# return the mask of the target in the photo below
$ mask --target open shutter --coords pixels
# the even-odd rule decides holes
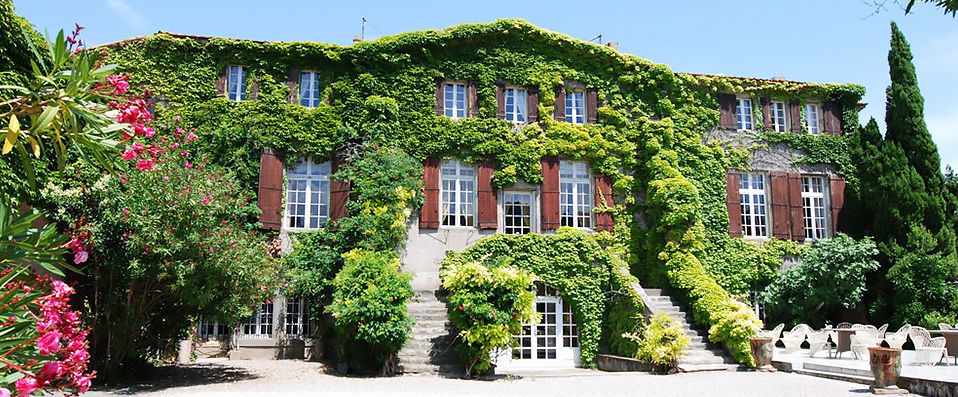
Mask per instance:
[[[726,174],[726,185],[727,195],[726,200],[729,217],[729,235],[733,237],[742,237],[740,196],[739,192],[740,182],[740,172],[733,170],[729,170]]]
[[[845,201],[845,193],[846,181],[842,176],[836,175],[830,175],[830,195],[831,217],[831,235],[835,235],[839,231],[840,221]]]
[[[436,86],[435,91],[435,111],[437,115],[442,116],[445,114],[444,109],[444,79],[440,78],[436,78],[435,82]]]
[[[477,189],[477,195],[479,214],[478,225],[480,229],[497,229],[498,223],[497,200],[495,190],[492,185],[492,181],[494,170],[494,163],[486,161],[478,162],[477,180],[478,184]]]
[[[527,105],[528,111],[527,122],[531,123],[538,121],[538,114],[539,96],[537,87],[527,87]]]
[[[330,183],[329,221],[334,221],[342,218],[347,215],[346,204],[349,198],[350,184],[347,182],[339,181],[331,178]],[[337,156],[331,160],[331,170],[334,175],[337,172],[340,166],[344,164],[344,159]]]
[[[496,98],[495,96],[497,106],[496,111],[496,119],[503,120],[505,119],[505,87],[503,83],[499,82],[495,84],[496,86]]]
[[[468,117],[473,118],[478,117],[479,112],[478,89],[478,83],[474,81],[467,82],[467,85]]]
[[[298,88],[299,84],[301,70],[297,68],[288,68],[287,73],[287,78],[285,84],[289,90],[288,102],[291,104],[295,104],[299,103],[299,92]]]
[[[565,121],[565,87],[561,86],[556,89],[555,94],[554,117],[555,121]]]
[[[542,211],[542,230],[554,230],[558,229],[560,224],[559,201],[559,161],[558,157],[551,156],[549,157],[544,157],[541,162],[543,176],[541,200],[540,206]]]
[[[718,94],[719,110],[719,128],[737,130],[738,128],[738,124],[735,112],[736,104],[736,96],[732,94]]]
[[[788,183],[789,199],[790,213],[789,220],[791,224],[791,238],[796,241],[805,241],[805,228],[804,203],[801,196],[802,184],[802,178],[800,173],[787,173]]]
[[[834,135],[842,135],[840,108],[836,102],[832,101],[828,101],[823,104],[823,125],[826,133]]]
[[[762,109],[763,123],[765,131],[771,131],[774,129],[773,127],[771,111],[770,100],[769,98],[761,98],[760,100]]]
[[[439,168],[439,158],[427,158],[424,164],[424,204],[420,213],[419,226],[420,229],[437,229],[439,226],[439,185],[440,181]]]
[[[252,80],[252,85],[250,89],[250,94],[249,99],[252,100],[256,100],[258,99],[259,91],[259,87],[258,76],[247,76],[249,81],[250,77],[252,77],[251,82]]]
[[[229,65],[224,65],[220,73],[215,82],[216,90],[216,96],[225,97],[227,90],[228,69]]]
[[[262,212],[260,216],[260,220],[263,228],[271,230],[280,230],[282,222],[282,206],[284,174],[284,164],[281,152],[271,149],[265,148],[261,150],[261,157],[258,196],[258,205]]]
[[[586,105],[586,123],[593,124],[597,122],[598,113],[597,112],[598,104],[597,89],[592,88],[588,88],[585,93]]]
[[[614,206],[612,184],[612,178],[608,176],[598,175],[595,178],[595,196],[594,201],[596,207],[600,207],[600,202],[602,207],[608,207],[610,208]],[[596,221],[596,225],[595,230],[602,231],[612,231],[614,228],[614,220],[611,212],[600,212],[595,215]]]
[[[784,239],[788,239],[791,235],[791,228],[789,203],[788,176],[786,172],[770,172],[772,234],[775,238]]]
[[[803,131],[802,127],[801,114],[801,105],[800,101],[796,100],[792,100],[788,102],[790,122],[791,126],[791,131],[794,132],[799,133]],[[803,234],[804,237],[804,231]]]

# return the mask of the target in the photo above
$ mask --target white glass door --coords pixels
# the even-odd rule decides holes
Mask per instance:
[[[577,329],[571,307],[562,301],[554,287],[539,285],[534,305],[536,311],[540,317],[538,322],[530,324],[523,324],[520,334],[515,336],[518,346],[510,352],[500,353],[497,358],[497,366],[504,368],[566,368],[578,366],[579,357],[579,346],[577,334]]]

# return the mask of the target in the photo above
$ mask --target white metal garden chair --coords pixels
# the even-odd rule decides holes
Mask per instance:
[[[857,330],[855,334],[850,335],[850,348],[853,354],[857,359],[864,360],[869,359],[869,354],[868,347],[877,347],[883,339],[872,335],[871,330],[866,330],[864,334],[860,334]]]
[[[785,353],[793,353],[799,350],[807,335],[812,332],[811,327],[805,324],[799,324],[792,328],[792,330],[784,333],[782,340],[785,346]]]
[[[955,330],[955,327],[949,324],[945,323],[940,323],[938,324],[939,330]]]
[[[901,349],[904,344],[907,340],[908,336],[911,326],[907,324],[899,328],[898,332],[890,333],[886,332],[884,335],[884,339],[887,344],[892,348]]]
[[[943,337],[938,337],[932,338],[929,332],[924,327],[913,326],[910,330],[909,335],[915,345],[916,353],[916,364],[934,364],[941,361],[945,355],[945,347],[946,339]]]
[[[811,332],[807,334],[807,340],[810,347],[808,355],[809,357],[813,357],[817,353],[824,350],[827,351],[829,344],[828,340],[829,334],[824,331],[820,331],[818,332]]]
[[[888,327],[888,324],[887,323],[877,328],[877,332],[875,336],[881,339],[886,332]]]
[[[782,331],[785,325],[782,323],[775,327],[771,330],[762,332],[763,336],[772,338],[772,346],[774,347],[777,342],[781,339]]]
[[[845,329],[852,328],[852,324],[848,322],[843,322],[838,324],[833,328],[840,329]]]

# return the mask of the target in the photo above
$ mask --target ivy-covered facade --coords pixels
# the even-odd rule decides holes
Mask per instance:
[[[845,133],[857,127],[861,86],[675,73],[663,65],[533,26],[521,20],[502,20],[486,24],[466,24],[439,31],[411,32],[345,47],[311,42],[261,42],[160,33],[100,47],[104,57],[152,93],[158,118],[177,116],[197,133],[206,160],[232,169],[250,192],[255,190],[263,213],[259,221],[266,233],[275,233],[288,250],[297,233],[324,228],[349,216],[350,185],[331,176],[369,142],[399,148],[423,163],[423,206],[409,209],[408,236],[400,249],[403,269],[413,273],[412,287],[419,295],[441,291],[440,265],[450,250],[461,251],[494,234],[551,234],[564,227],[586,231],[596,243],[583,244],[613,257],[601,263],[625,263],[644,286],[669,288],[693,311],[697,324],[709,330],[711,341],[727,348],[737,360],[747,362],[747,340],[759,323],[746,301],[756,260],[770,240],[804,241],[831,236],[840,228],[845,178],[853,168],[846,152]],[[605,318],[607,305],[589,301],[609,299],[610,287],[585,278],[594,271],[567,274],[579,281],[541,283],[537,287],[557,320],[557,345],[573,348],[568,353],[531,349],[528,354],[571,358],[579,365],[592,367],[600,336],[616,321]],[[223,347],[261,347],[254,352],[271,357],[308,355],[312,343],[307,310],[321,310],[321,305],[283,291],[245,326],[217,328],[203,323],[198,333],[213,337],[232,334],[233,342]],[[527,270],[566,269],[538,263],[518,266]],[[562,244],[562,238],[536,240],[539,245]],[[580,359],[579,341],[587,341],[590,351]],[[558,253],[562,261],[562,248],[547,246],[541,250]],[[555,280],[556,274],[540,274],[538,280]],[[520,349],[514,357],[520,362],[526,353]],[[513,243],[532,250],[536,244]]]

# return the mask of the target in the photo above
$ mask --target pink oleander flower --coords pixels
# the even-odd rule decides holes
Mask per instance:
[[[0,388],[0,397],[11,397],[11,393],[8,389],[1,387]]]
[[[30,377],[25,377],[20,379],[15,382],[15,386],[20,396],[27,396],[37,391],[37,383],[35,379]]]
[[[126,77],[122,75],[118,75],[114,76],[106,76],[106,80],[108,81],[109,85],[113,87],[112,94],[121,95],[125,93],[129,88],[129,84],[126,80]]]
[[[132,160],[136,158],[136,154],[137,153],[132,150],[126,150],[121,154],[121,158],[124,160]]]
[[[127,215],[131,212],[127,209],[123,209],[124,216],[125,215]]]
[[[50,283],[54,289],[54,297],[59,299],[63,299],[70,295],[74,293],[74,289],[67,284],[59,280],[55,280]]]
[[[185,161],[184,164],[185,167],[189,168],[193,168],[193,164],[191,162],[187,161]]]
[[[84,393],[90,389],[91,383],[91,379],[86,376],[80,376],[76,378],[75,383],[79,393]]]
[[[87,251],[83,251],[81,250],[74,254],[74,263],[78,264],[86,262],[88,258],[88,253]]]
[[[175,121],[180,121],[181,119],[181,117],[177,115],[178,116],[174,116],[173,119]]]
[[[37,341],[38,350],[41,355],[49,355],[55,353],[59,351],[61,347],[60,338],[60,333],[57,331],[52,331],[41,336]]]
[[[38,378],[44,380],[49,380],[59,376],[65,372],[64,365],[59,362],[47,362],[41,369],[37,375]]]
[[[186,138],[187,142],[191,142],[195,140],[198,137],[193,133],[192,132],[188,134]]]
[[[137,142],[132,144],[132,150],[134,150],[136,152],[140,152],[144,150],[145,149],[143,145],[141,143]]]
[[[148,159],[143,159],[138,162],[136,166],[137,169],[143,171],[148,171],[153,169],[154,164],[154,160],[152,158]]]

